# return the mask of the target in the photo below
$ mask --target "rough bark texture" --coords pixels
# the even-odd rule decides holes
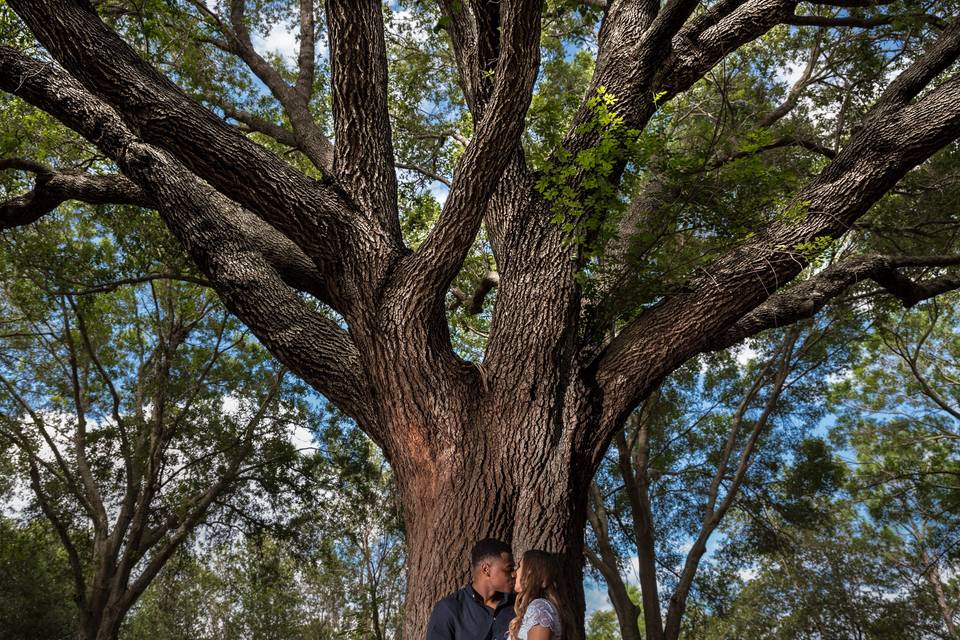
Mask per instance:
[[[286,85],[261,68],[262,77],[287,110],[295,143],[319,166],[333,169],[321,181],[310,179],[191,100],[111,32],[85,4],[69,0],[7,0],[59,66],[32,60],[13,48],[0,47],[0,87],[47,111],[95,144],[147,197],[229,307],[284,364],[335,403],[381,446],[395,469],[409,540],[409,583],[405,637],[421,638],[432,604],[466,580],[468,549],[476,539],[491,535],[513,542],[517,553],[533,546],[562,553],[571,595],[582,623],[582,540],[591,478],[608,444],[627,416],[664,376],[700,352],[773,325],[767,320],[738,325],[807,265],[792,247],[825,235],[840,236],[908,171],[960,135],[960,79],[955,78],[916,98],[960,54],[960,25],[951,23],[925,55],[890,86],[851,141],[798,196],[803,219],[772,225],[691,278],[689,287],[639,315],[600,352],[581,341],[581,301],[574,257],[524,160],[520,139],[538,65],[541,3],[534,0],[442,2],[461,83],[475,121],[474,135],[461,157],[440,219],[417,252],[405,247],[399,234],[380,3],[327,1],[336,139],[330,147],[303,119],[310,70],[304,67],[313,40],[303,42],[297,84]],[[643,127],[654,112],[653,95],[665,100],[690,87],[728,53],[791,17],[796,3],[786,0],[721,1],[694,17],[697,1],[609,2],[602,28],[593,88],[603,85],[618,96],[617,108],[628,126]],[[445,296],[483,222],[487,227],[499,274],[489,342],[482,362],[466,362],[454,355],[445,316]],[[247,48],[242,27],[243,1],[232,2],[232,47],[255,71],[260,62]],[[563,143],[573,153],[596,142],[575,127],[591,115],[585,103]],[[308,292],[342,316],[347,329],[306,305],[298,292]],[[780,313],[802,318],[802,303],[783,298]],[[892,264],[871,274],[878,283],[910,264]],[[302,2],[300,23],[311,30],[311,2]],[[928,288],[930,293],[957,285],[943,281]]]

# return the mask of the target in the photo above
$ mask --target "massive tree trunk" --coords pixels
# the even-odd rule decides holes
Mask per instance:
[[[380,445],[395,469],[409,539],[409,586],[404,637],[420,638],[433,602],[464,583],[469,546],[489,534],[512,542],[517,553],[535,547],[564,554],[567,585],[582,621],[582,541],[590,479],[613,433],[657,382],[693,356],[811,314],[858,280],[870,278],[911,303],[960,285],[956,280],[936,279],[921,287],[902,274],[903,267],[956,265],[956,257],[872,257],[835,268],[782,295],[775,293],[809,264],[800,248],[824,237],[839,237],[905,173],[960,135],[960,77],[917,96],[960,56],[960,22],[950,24],[926,53],[894,81],[835,159],[785,206],[780,217],[640,312],[605,343],[609,327],[590,326],[577,287],[587,262],[554,219],[558,211],[541,196],[521,149],[524,120],[538,69],[541,1],[441,0],[448,34],[474,124],[438,222],[415,252],[405,245],[399,229],[380,1],[327,1],[335,141],[304,147],[317,166],[331,167],[322,180],[311,179],[192,101],[105,26],[85,2],[66,0],[7,0],[61,67],[34,60],[15,48],[0,46],[0,87],[50,113],[98,147],[130,181],[126,200],[154,206],[227,305],[285,365],[332,401]],[[642,129],[659,105],[686,90],[730,52],[790,18],[797,3],[789,0],[718,1],[694,16],[698,1],[609,2],[599,34],[597,62],[587,99],[605,86],[625,127]],[[488,342],[480,362],[464,362],[452,349],[443,302],[481,227],[484,223],[500,276]],[[554,161],[598,146],[600,130],[587,127],[596,109],[584,99]],[[35,200],[0,209],[0,226],[14,226],[41,216]],[[583,170],[565,182],[574,200],[590,201]],[[277,96],[299,109],[304,102],[271,76]],[[230,2],[241,45],[244,2]],[[338,314],[340,323],[304,301],[305,293]],[[627,162],[619,161],[609,180],[615,186]],[[604,213],[585,209],[577,224]],[[291,117],[301,135],[310,124]]]
[[[434,602],[467,582],[470,549],[477,540],[491,535],[511,543],[518,555],[530,547],[561,553],[574,614],[582,618],[582,541],[586,516],[586,491],[595,468],[595,448],[583,447],[584,424],[600,425],[599,404],[590,401],[593,393],[574,366],[570,339],[564,347],[565,323],[544,323],[516,327],[517,351],[503,354],[511,366],[502,369],[432,354],[421,346],[398,350],[396,344],[415,345],[416,337],[405,333],[386,340],[382,331],[374,331],[368,364],[378,380],[377,407],[371,407],[383,424],[366,430],[384,434],[380,443],[389,458],[397,479],[408,543],[408,588],[405,636],[421,637]],[[547,306],[568,304],[573,281],[570,273],[565,284],[542,292],[526,284],[520,292],[504,286],[500,296],[521,295]],[[406,324],[387,322],[387,326],[406,328]],[[500,274],[510,275],[509,264]]]

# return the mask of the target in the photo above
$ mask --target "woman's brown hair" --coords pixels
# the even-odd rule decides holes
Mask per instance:
[[[518,636],[520,625],[530,603],[537,598],[547,599],[553,604],[560,616],[562,635],[568,635],[573,623],[572,611],[565,599],[560,585],[561,577],[559,558],[554,554],[539,550],[527,550],[521,558],[522,572],[520,590],[517,595],[514,607],[516,614],[509,627],[509,640],[518,640]]]

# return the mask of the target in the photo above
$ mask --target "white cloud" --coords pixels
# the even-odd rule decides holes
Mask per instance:
[[[777,82],[785,85],[789,90],[801,77],[807,61],[795,61],[782,67],[775,71],[774,76]]]
[[[266,37],[255,34],[252,39],[254,47],[261,55],[278,54],[286,64],[295,64],[299,52],[298,31],[285,23],[277,23],[272,26]]]
[[[605,586],[602,582],[589,582],[585,584],[584,594],[585,598],[585,616],[588,621],[593,613],[600,610],[607,610],[613,608]]]
[[[756,358],[758,354],[756,350],[749,346],[745,345],[742,345],[736,349],[736,360],[739,366],[743,367]]]
[[[748,582],[754,579],[759,575],[759,570],[755,567],[750,567],[748,568],[742,569],[737,572],[741,580]]]
[[[395,31],[408,36],[415,42],[421,44],[426,42],[430,35],[422,21],[417,21],[414,17],[413,13],[408,9],[403,9],[398,11],[394,11],[391,18],[391,25],[396,27]]]
[[[430,187],[430,192],[442,207],[445,203],[449,190],[447,186],[440,182],[434,181]]]
[[[222,410],[225,415],[235,415],[239,408],[239,400],[236,396],[230,395],[225,395],[222,399]]]
[[[306,449],[315,447],[316,444],[312,433],[302,425],[297,425],[291,434],[291,443],[298,449]]]

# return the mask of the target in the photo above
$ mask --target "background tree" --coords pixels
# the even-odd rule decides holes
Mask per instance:
[[[300,384],[283,383],[284,372],[219,303],[218,298],[184,267],[178,251],[165,255],[164,246],[174,246],[164,229],[135,211],[67,210],[3,244],[0,256],[0,318],[0,438],[10,447],[32,495],[31,508],[50,523],[68,563],[81,632],[85,638],[115,638],[124,617],[164,565],[199,525],[211,517],[228,520],[246,512],[270,520],[276,500],[298,505],[313,501],[310,459],[300,457],[290,439],[293,432],[313,419]],[[148,252],[136,243],[153,239]],[[134,227],[138,238],[127,241]]]
[[[194,541],[159,577],[146,593],[120,637],[127,639],[218,638],[398,638],[403,598],[403,548],[390,481],[368,440],[354,429],[348,439],[329,432],[317,438],[325,469],[339,480],[330,488],[324,509],[301,514],[280,528],[244,527],[243,531],[216,535],[212,541]]]
[[[71,583],[65,555],[50,527],[39,521],[21,527],[9,518],[3,517],[0,521],[0,574],[3,578],[0,588],[0,626],[5,638],[12,640],[67,640],[76,637],[77,627],[76,609],[71,602]]]
[[[835,321],[816,325],[800,325],[753,342],[754,356],[726,352],[693,364],[674,374],[631,418],[625,431],[616,435],[608,459],[595,481],[591,504],[587,556],[591,566],[602,576],[625,638],[678,638],[687,603],[708,549],[722,539],[724,517],[778,476],[785,458],[794,457],[822,416],[831,368],[846,360],[841,356],[850,335],[838,329]],[[631,558],[636,558],[641,599],[630,598]],[[798,501],[823,489],[814,483],[796,487],[793,493]],[[827,485],[839,481],[824,478]]]
[[[856,451],[855,497],[867,506],[876,537],[891,540],[896,549],[889,557],[892,564],[936,605],[948,637],[956,637],[960,602],[956,583],[960,522],[956,519],[960,485],[957,481],[960,459],[956,382],[960,352],[956,334],[955,295],[933,304],[905,313],[882,308],[877,310],[877,320],[852,375],[839,386],[836,396],[844,403],[836,433],[838,440]]]
[[[486,534],[563,553],[578,598],[589,483],[613,434],[665,377],[701,352],[724,348],[768,328],[811,316],[854,283],[871,279],[908,305],[953,288],[957,278],[937,270],[960,262],[934,240],[912,252],[854,253],[795,286],[784,289],[834,239],[844,235],[907,174],[960,136],[959,80],[949,73],[960,51],[960,28],[953,2],[742,1],[596,2],[586,7],[540,1],[408,3],[413,21],[437,26],[434,35],[413,30],[387,35],[381,2],[327,2],[323,18],[328,51],[317,74],[317,17],[313,1],[268,4],[184,2],[138,4],[7,0],[33,37],[12,20],[0,54],[0,87],[60,120],[113,162],[122,175],[7,161],[37,177],[31,190],[6,202],[3,227],[32,223],[68,197],[154,208],[229,308],[284,365],[332,401],[382,448],[396,475],[409,546],[406,634],[420,635],[432,602],[463,580],[466,568],[450,562]],[[663,191],[658,175],[686,136],[674,128],[718,64],[782,25],[855,28],[867,35],[852,44],[870,53],[853,66],[828,55],[846,103],[833,145],[789,143],[761,134],[759,145],[743,139],[715,160],[771,150],[821,155],[799,179],[756,194],[744,178],[716,183],[708,170],[691,205],[661,208],[647,204]],[[295,65],[273,63],[256,50],[255,37],[290,15],[300,33]],[[418,174],[449,179],[450,189],[440,209],[414,187],[399,184],[396,169],[416,163]],[[607,270],[624,258],[633,229],[656,231],[622,280]],[[489,326],[472,326],[482,341],[454,342],[449,319],[476,310]],[[540,58],[560,68],[568,47],[584,45],[571,73],[555,73],[537,87]],[[452,146],[424,168],[428,143],[406,146],[416,138]],[[550,122],[524,124],[535,91]],[[419,53],[400,54],[413,36],[422,40]],[[579,99],[561,99],[554,78]],[[290,163],[273,152],[296,148]],[[483,273],[473,294],[464,283]],[[763,115],[743,113],[764,130]],[[424,79],[393,88],[416,72]],[[44,51],[26,51],[35,38]]]

